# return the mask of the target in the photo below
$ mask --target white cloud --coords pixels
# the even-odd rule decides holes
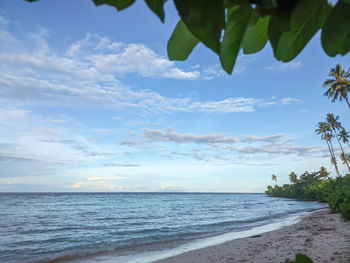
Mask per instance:
[[[96,180],[103,181],[117,180],[121,180],[127,178],[125,177],[117,176],[103,177],[97,176],[93,176],[95,177],[90,177],[89,176],[88,181],[98,181]]]
[[[185,79],[190,80],[201,78],[211,78],[222,75],[222,71],[217,65],[208,67],[202,71],[197,66],[186,71],[177,67],[175,63],[157,54],[146,45],[134,43],[130,44],[115,42],[107,38],[89,34],[84,38],[72,44],[63,55],[55,53],[51,50],[46,38],[49,33],[45,28],[39,27],[36,33],[31,34],[30,39],[35,42],[33,51],[20,48],[15,52],[10,52],[5,48],[0,48],[0,58],[2,62],[0,66],[0,98],[9,101],[16,101],[49,105],[75,105],[107,107],[118,109],[127,109],[143,113],[197,112],[216,113],[253,112],[258,107],[266,107],[278,104],[276,100],[269,100],[254,98],[226,98],[215,101],[202,101],[188,97],[183,98],[165,97],[156,92],[144,89],[137,89],[122,85],[117,78],[124,74],[137,74],[145,77]],[[3,47],[10,44],[5,41]],[[19,42],[24,40],[18,38]]]
[[[239,55],[237,59],[234,67],[233,74],[240,74],[246,71],[250,63],[254,62],[257,59],[253,57],[249,57],[244,55]]]
[[[284,156],[288,156],[292,155],[301,158],[308,156],[315,156],[322,157],[327,151],[326,147],[314,146],[301,146],[293,144],[294,139],[289,139],[283,134],[278,134],[263,136],[252,135],[230,136],[226,134],[209,134],[201,135],[189,133],[178,133],[172,128],[168,128],[164,130],[150,129],[144,128],[139,136],[133,136],[135,139],[127,141],[121,141],[120,144],[128,147],[132,146],[147,149],[152,151],[156,154],[170,160],[177,158],[186,158],[191,157],[199,161],[210,162],[222,162],[226,163],[241,162],[243,158],[251,161],[266,162],[266,156],[272,159]],[[196,148],[189,149],[193,144],[197,145]],[[247,156],[252,156],[252,158],[247,158]],[[173,143],[183,145],[175,145]],[[185,144],[189,144],[188,148]]]
[[[125,163],[127,164],[112,163],[106,163],[104,164],[103,165],[103,166],[112,167],[138,167],[141,165],[135,164],[129,164]]]
[[[264,136],[248,135],[235,137],[229,136],[222,134],[213,134],[199,135],[188,133],[183,134],[176,132],[174,128],[169,127],[164,130],[142,128],[142,136],[143,140],[142,143],[159,142],[163,141],[164,142],[187,143],[204,144],[212,145],[217,144],[226,144],[249,143],[259,142],[278,143],[284,141],[284,135],[280,134]]]
[[[96,128],[95,130],[97,133],[106,134],[104,135],[111,134],[114,132],[110,129],[107,129],[103,128],[105,129],[99,128]]]
[[[286,63],[282,62],[276,62],[271,65],[264,67],[268,70],[288,71],[291,71],[296,69],[302,66],[302,61],[300,60],[297,60]]]
[[[295,98],[286,97],[286,98],[281,99],[280,103],[283,105],[291,104],[295,103],[300,102],[300,100]]]
[[[80,165],[86,163],[92,164],[102,160],[109,162],[118,155],[113,146],[99,146],[79,135],[73,134],[70,127],[74,127],[78,123],[68,116],[62,114],[58,114],[49,117],[41,116],[20,108],[0,106],[0,128],[0,164],[1,170],[0,177],[16,177],[25,175],[26,177],[36,175],[45,176],[49,174],[56,174],[63,169],[71,166]]]
[[[221,113],[244,112],[252,112],[256,109],[253,107],[258,105],[260,100],[259,99],[238,97],[239,98],[230,98],[219,101],[215,101],[201,102],[198,101],[191,103],[188,108],[194,111],[204,112]]]
[[[89,181],[79,181],[75,183],[70,185],[66,185],[65,188],[70,188],[79,191],[119,191],[124,189],[125,188],[114,183],[109,180],[91,180]]]
[[[225,76],[227,73],[222,69],[220,65],[216,64],[215,65],[211,65],[204,69],[203,71],[204,75],[204,79],[210,80],[216,77]],[[199,68],[199,66],[195,68]]]
[[[176,132],[174,128],[167,128],[164,132],[161,130],[154,130],[143,128],[143,137],[149,142],[165,141],[169,142],[186,143],[208,144],[215,143],[229,143],[227,144],[237,143],[239,140],[233,137],[228,137],[212,134],[205,135],[185,134],[181,134]]]
[[[213,64],[215,65],[210,65],[203,69],[201,73],[202,77],[207,80],[210,80],[217,77],[228,76],[228,74],[222,69],[221,65],[217,64]],[[237,59],[234,67],[233,74],[240,74],[246,71],[250,63],[251,63],[256,60],[254,59],[256,58],[248,57],[243,55],[239,55]],[[200,68],[199,64],[196,68],[198,69]]]
[[[163,191],[167,192],[165,191],[174,192],[181,192],[185,190],[182,187],[169,185],[162,185],[160,186],[158,191]]]
[[[267,144],[259,146],[240,147],[236,147],[228,146],[222,147],[223,149],[242,154],[255,154],[260,155],[258,154],[280,155],[294,155],[302,157],[314,154],[319,155],[320,153],[324,153],[327,149],[325,147],[315,146],[299,146],[288,143],[279,143],[275,144]]]
[[[75,183],[70,187],[73,188],[79,188],[83,183],[84,182],[80,181]]]
[[[143,44],[123,44],[124,47],[120,53],[91,55],[87,58],[100,73],[115,74],[119,75],[129,73],[136,73],[145,77],[159,77],[179,79],[196,79],[200,77],[200,72],[195,70],[193,71],[184,71],[176,67],[174,62],[170,61],[166,58],[160,56]]]

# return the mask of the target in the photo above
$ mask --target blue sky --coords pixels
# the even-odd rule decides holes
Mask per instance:
[[[278,176],[280,185],[288,182],[288,175],[292,170],[299,174],[306,170],[313,171],[324,165],[335,175],[330,163],[326,147],[314,132],[315,126],[329,112],[339,115],[344,126],[350,128],[349,111],[345,103],[331,103],[323,94],[322,84],[331,68],[338,63],[349,67],[350,56],[330,58],[321,49],[319,35],[315,36],[299,56],[290,63],[279,63],[273,57],[271,48],[268,44],[261,53],[250,55],[240,55],[233,74],[229,76],[221,70],[217,56],[202,45],[197,46],[186,62],[172,62],[167,59],[166,44],[179,18],[171,1],[166,3],[165,25],[140,1],[121,13],[108,6],[95,7],[92,1],[39,1],[31,4],[24,1],[5,0],[0,2],[0,76],[0,191],[175,191],[262,192],[271,181],[272,172]]]

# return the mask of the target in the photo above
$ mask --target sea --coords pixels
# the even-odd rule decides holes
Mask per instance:
[[[67,262],[149,263],[167,257],[195,249],[216,244],[236,238],[256,235],[298,222],[301,217],[315,210],[327,207],[325,203],[270,197],[264,194],[218,193],[0,193],[0,263]]]

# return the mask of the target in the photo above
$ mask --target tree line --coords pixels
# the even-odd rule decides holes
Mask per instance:
[[[335,138],[340,148],[341,152],[339,157],[343,164],[346,165],[347,171],[350,172],[350,168],[349,163],[350,159],[350,155],[345,153],[344,148],[342,144],[346,145],[350,148],[349,140],[350,136],[349,132],[344,128],[339,120],[339,116],[335,116],[331,113],[328,113],[324,121],[319,122],[315,131],[317,134],[321,135],[321,139],[325,141],[327,145],[331,158],[331,162],[334,166],[338,176],[340,176],[337,160],[332,141]],[[339,64],[330,70],[329,77],[331,77],[324,82],[323,87],[327,89],[324,95],[331,99],[331,102],[341,101],[345,100],[350,110],[350,105],[349,101],[348,94],[350,90],[350,69],[346,69],[342,67]]]
[[[274,173],[271,179],[275,181],[274,187],[269,185],[266,192],[269,196],[294,198],[302,200],[317,200],[323,202],[327,202],[333,210],[340,213],[346,220],[350,220],[350,155],[345,151],[350,149],[350,134],[343,126],[340,121],[340,117],[336,116],[332,113],[328,113],[324,121],[319,122],[314,132],[321,136],[321,140],[326,142],[331,159],[331,163],[334,167],[337,174],[337,178],[331,178],[329,173],[325,167],[321,167],[318,171],[309,173],[308,170],[299,176],[294,172],[289,173],[289,179],[292,184],[285,184],[281,186],[276,185],[277,177]],[[348,93],[350,92],[350,68],[347,70],[339,65],[337,65],[330,70],[329,77],[331,77],[324,82],[323,87],[327,89],[324,95],[328,97],[332,102],[341,101],[345,101],[350,110]],[[347,172],[342,176],[339,170],[338,156],[339,157]],[[339,147],[340,154],[337,156],[336,143]]]
[[[350,220],[350,174],[341,177],[331,178],[329,173],[323,166],[317,172],[305,172],[298,177],[295,172],[290,172],[289,177],[291,184],[285,184],[282,186],[275,185],[274,187],[269,185],[266,192],[269,195],[275,197],[280,197],[293,198],[301,200],[316,200],[322,202],[327,202],[330,207],[335,211],[340,213],[345,220]]]

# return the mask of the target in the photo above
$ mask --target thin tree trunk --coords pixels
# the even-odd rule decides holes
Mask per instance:
[[[335,160],[335,162],[333,162],[333,164],[335,167],[336,171],[338,175],[339,176],[340,176],[339,171],[337,166],[335,157],[333,152],[332,151],[332,150],[328,141],[328,139],[326,139],[326,142],[331,156],[332,160]]]
[[[345,99],[347,103],[349,108],[350,108],[350,104],[347,96],[346,95]]]
[[[334,128],[333,129],[333,130],[336,136],[338,142],[342,151],[344,158],[345,156],[344,160],[347,166],[349,173],[350,171],[350,167],[348,162],[344,151],[340,141],[336,132]]]
[[[331,156],[331,158],[333,158],[333,154],[328,141],[326,138],[327,145]]]
[[[333,146],[331,140],[329,140],[331,150],[332,154],[331,153],[332,157],[333,161],[334,159],[334,165],[337,173],[340,178],[340,175],[337,165],[336,157],[335,156]]]

